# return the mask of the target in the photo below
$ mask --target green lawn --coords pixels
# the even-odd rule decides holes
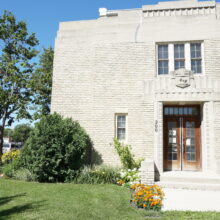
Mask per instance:
[[[51,220],[78,220],[95,219],[93,220],[124,219],[172,219],[178,220],[185,219],[213,219],[217,220],[220,219],[220,213],[210,212],[203,213],[195,212],[171,212],[151,213],[141,210],[137,210],[130,206],[129,203],[130,195],[129,190],[115,185],[85,185],[63,184],[46,184],[22,182],[23,181],[6,180],[0,179],[0,220],[6,219],[23,220]]]

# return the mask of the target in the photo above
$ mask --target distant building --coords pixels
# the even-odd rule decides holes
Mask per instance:
[[[198,2],[194,0],[187,1],[160,2],[156,5],[145,5],[141,8],[129,10],[114,10],[100,9],[100,17],[96,20],[65,22],[60,23],[55,45],[55,52],[52,99],[52,110],[79,121],[91,137],[93,141],[95,150],[100,154],[103,162],[107,164],[119,164],[119,158],[112,145],[114,137],[132,146],[133,152],[137,158],[142,157],[146,158],[142,166],[142,180],[151,183],[166,171],[197,171],[220,174],[220,4],[213,1]],[[97,158],[94,153],[92,158],[95,162]]]

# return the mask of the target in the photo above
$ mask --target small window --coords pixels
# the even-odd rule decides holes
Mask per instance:
[[[121,115],[116,115],[116,138],[119,140],[126,140],[126,115],[124,114],[119,114]]]
[[[168,74],[169,70],[168,63],[169,63],[168,50],[168,45],[158,45],[158,73],[159,75],[164,74]]]
[[[193,73],[202,73],[202,60],[201,47],[201,43],[192,43],[190,44],[191,56],[191,70],[195,72]]]
[[[185,68],[185,57],[184,44],[175,44],[174,47],[174,64],[175,70],[182,68]]]

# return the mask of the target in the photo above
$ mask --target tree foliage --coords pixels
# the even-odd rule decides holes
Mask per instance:
[[[74,175],[75,171],[81,168],[85,164],[88,157],[88,151],[91,145],[91,142],[89,137],[83,128],[79,124],[78,122],[74,121],[70,118],[64,119],[56,113],[43,117],[40,122],[36,123],[35,127],[31,133],[24,147],[22,155],[23,160],[26,167],[28,169],[36,176],[38,181],[43,182],[62,182],[70,178]]]
[[[31,86],[32,80],[32,74],[34,63],[30,61],[38,54],[34,47],[39,43],[34,34],[28,34],[26,23],[22,21],[17,21],[13,14],[11,12],[5,11],[3,15],[0,18],[0,85],[0,152],[0,157],[2,153],[3,135],[5,126],[10,126],[13,122],[15,118],[29,118],[31,117],[28,111],[28,106],[32,99],[32,90]]]
[[[28,138],[30,134],[31,130],[32,132],[32,127],[28,124],[18,124],[20,125],[16,125],[13,131],[12,136],[12,140],[15,142],[21,142],[25,143],[25,142]]]
[[[4,137],[12,137],[13,131],[13,129],[9,128],[5,128],[4,131]]]
[[[44,115],[48,115],[50,113],[51,99],[52,84],[52,80],[53,62],[54,52],[53,48],[49,47],[50,48],[44,48],[44,50],[40,57],[40,60],[38,68],[36,70],[33,75],[33,86],[35,94],[34,97],[34,102],[36,110],[35,114],[35,118],[39,118]]]

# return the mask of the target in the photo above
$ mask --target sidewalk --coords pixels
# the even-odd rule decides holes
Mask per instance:
[[[171,189],[165,188],[163,189],[165,194],[163,211],[174,210],[179,210],[184,211],[182,210],[199,211],[219,211],[220,213],[220,191],[208,191],[180,189]]]

